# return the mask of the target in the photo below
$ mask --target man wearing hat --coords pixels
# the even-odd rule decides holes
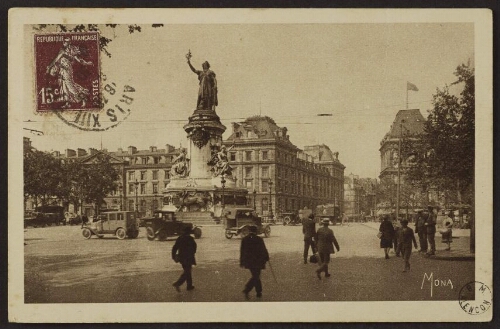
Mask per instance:
[[[308,217],[303,219],[302,222],[304,238],[304,253],[303,251],[304,264],[307,264],[307,260],[308,256],[309,248],[311,248],[314,255],[316,252],[316,248],[314,239],[316,238],[316,224],[314,220],[314,215],[311,213]]]
[[[250,228],[250,233],[242,239],[240,250],[240,266],[243,268],[249,269],[251,273],[251,277],[245,286],[243,292],[247,301],[249,298],[249,292],[255,287],[257,297],[262,297],[262,284],[260,278],[261,269],[265,269],[266,262],[269,261],[269,255],[264,242],[262,238],[257,235],[257,227],[253,225]]]
[[[172,249],[172,259],[177,263],[181,263],[183,270],[183,272],[177,281],[173,283],[173,287],[180,293],[180,286],[185,282],[187,282],[187,290],[189,291],[194,289],[192,282],[192,278],[191,271],[193,265],[196,265],[195,254],[197,249],[197,245],[194,239],[191,235],[192,229],[190,226],[186,226],[183,231],[183,232],[177,239]]]
[[[425,223],[427,237],[429,244],[430,249],[427,253],[428,256],[435,255],[435,244],[436,224],[437,210],[436,208],[432,206],[428,206],[428,215],[427,219]]]
[[[325,277],[330,277],[328,270],[328,264],[330,261],[330,254],[335,253],[333,245],[334,245],[338,252],[341,250],[332,230],[328,228],[329,223],[329,219],[324,219],[320,222],[323,226],[317,230],[317,246],[319,257],[319,267],[316,271],[317,277],[321,280],[321,272],[325,271]]]
[[[412,252],[412,241],[415,248],[417,248],[417,243],[415,237],[414,232],[408,225],[408,220],[406,219],[401,220],[400,236],[398,242],[398,250],[400,250],[404,260],[405,266],[403,272],[406,272],[410,270],[410,264],[409,260]]]

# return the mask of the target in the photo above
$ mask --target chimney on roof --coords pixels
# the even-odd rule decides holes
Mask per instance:
[[[150,152],[157,152],[157,147],[155,146],[150,146],[149,148]]]
[[[175,147],[169,144],[164,145],[166,146],[166,153],[170,153],[174,151],[175,149]]]
[[[335,152],[333,153],[334,155],[336,160],[338,160],[339,152]]]
[[[129,154],[133,154],[137,152],[137,148],[134,146],[129,146],[128,148],[128,152]]]
[[[86,149],[79,148],[77,150],[77,157],[82,157],[88,154],[87,153],[85,150]]]
[[[75,150],[71,149],[66,149],[65,152],[66,157],[72,157],[76,156],[76,154]]]
[[[54,157],[60,157],[60,152],[58,151],[53,151],[52,154]]]
[[[88,154],[91,155],[93,155],[97,153],[97,149],[93,148],[89,148],[88,150]]]

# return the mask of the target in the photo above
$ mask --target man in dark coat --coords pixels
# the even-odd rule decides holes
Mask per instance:
[[[427,219],[425,223],[426,231],[428,242],[430,249],[426,254],[427,256],[435,255],[435,245],[436,223],[437,211],[433,206],[429,206],[428,209],[428,215]]]
[[[417,243],[414,234],[413,230],[408,226],[408,220],[404,219],[401,222],[400,237],[398,241],[399,243],[398,248],[401,252],[405,263],[405,266],[403,272],[406,272],[410,270],[410,263],[409,261],[411,256],[412,250],[412,241],[415,248],[417,248]]]
[[[419,238],[420,249],[419,252],[423,252],[426,253],[427,251],[427,232],[425,224],[426,218],[425,219],[423,210],[419,210],[418,213],[415,226],[415,233],[417,233]]]
[[[318,279],[321,279],[321,272],[325,271],[325,277],[330,277],[328,270],[328,265],[330,261],[330,254],[335,253],[334,246],[339,251],[341,250],[332,230],[328,228],[329,220],[324,218],[321,222],[323,227],[319,228],[317,232],[317,245],[319,257],[319,267],[316,271]]]
[[[173,283],[173,287],[180,293],[180,287],[186,280],[187,284],[187,290],[189,291],[194,289],[192,282],[192,276],[191,271],[193,265],[196,265],[195,254],[197,249],[197,245],[194,239],[191,235],[191,227],[185,227],[183,232],[177,239],[172,249],[172,258],[176,263],[178,262],[182,264],[183,272],[177,281]]]
[[[314,239],[316,238],[316,225],[314,219],[314,215],[310,214],[308,217],[303,219],[302,222],[303,229],[302,229],[304,236],[304,250],[303,254],[304,260],[304,264],[307,264],[308,252],[309,252],[309,248],[310,246],[314,255],[316,252],[316,247]]]
[[[243,291],[246,299],[249,299],[249,292],[255,287],[257,297],[262,297],[262,284],[260,278],[261,269],[265,269],[265,264],[269,259],[269,255],[262,237],[257,236],[257,226],[250,226],[250,233],[242,239],[240,251],[240,266],[243,268],[249,269],[251,273],[251,277],[245,286]]]

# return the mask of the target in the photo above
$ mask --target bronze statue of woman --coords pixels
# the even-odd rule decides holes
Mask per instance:
[[[206,61],[202,64],[203,70],[201,71],[195,69],[190,62],[191,55],[190,51],[186,56],[188,65],[194,73],[198,75],[199,83],[199,87],[197,103],[197,109],[202,110],[211,110],[215,111],[215,106],[219,105],[218,104],[217,93],[217,85],[216,74],[210,69],[210,64]]]

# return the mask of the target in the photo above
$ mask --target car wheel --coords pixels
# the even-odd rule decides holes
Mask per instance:
[[[283,219],[283,225],[289,225],[291,222],[292,221],[290,216],[285,216]]]
[[[147,227],[146,230],[147,235],[147,239],[150,241],[153,241],[155,238],[156,237],[154,229],[151,227]]]
[[[91,233],[90,229],[86,228],[82,230],[82,234],[85,239],[90,239],[92,235],[92,231]]]
[[[249,228],[250,227],[246,226],[242,228],[240,234],[242,238],[246,237],[250,232]]]
[[[194,228],[193,232],[195,239],[197,239],[201,238],[202,234],[202,230],[198,227],[197,227],[195,228]]]
[[[163,229],[159,231],[158,236],[159,240],[163,241],[167,239],[168,235],[167,237],[167,232]]]
[[[271,232],[271,228],[270,226],[266,226],[264,230],[264,234],[266,238],[269,237],[270,237]]]
[[[234,236],[233,235],[230,230],[226,230],[225,233],[225,237],[228,239],[230,239]]]
[[[126,235],[126,232],[124,228],[119,228],[117,229],[115,234],[117,238],[121,240],[121,239],[125,239]]]

